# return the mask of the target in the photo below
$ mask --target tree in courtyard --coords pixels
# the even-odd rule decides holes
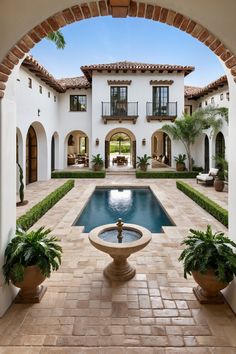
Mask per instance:
[[[122,142],[129,141],[129,137],[125,134],[121,133],[119,133],[115,134],[112,138],[113,141],[118,141],[119,143],[119,155],[121,155],[121,148]]]
[[[221,129],[222,123],[222,117],[224,116],[224,112],[220,108],[208,107],[206,108],[197,110],[191,115],[184,113],[182,117],[178,119],[177,118],[173,124],[165,124],[162,128],[163,131],[171,136],[174,140],[178,140],[182,142],[185,148],[187,154],[189,171],[192,171],[192,147],[198,137],[202,134],[203,130],[211,128],[213,133]]]
[[[47,35],[46,39],[47,39],[52,42],[56,44],[57,49],[64,49],[66,44],[66,42],[63,35],[61,31],[57,30],[59,31],[52,32]]]

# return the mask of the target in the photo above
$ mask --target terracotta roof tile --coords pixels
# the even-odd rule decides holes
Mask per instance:
[[[92,71],[97,70],[102,70],[106,71],[115,70],[124,70],[145,71],[157,71],[161,72],[165,71],[172,72],[176,71],[179,72],[184,72],[185,75],[187,75],[195,69],[193,66],[170,65],[168,64],[152,64],[135,62],[125,61],[121,61],[123,62],[118,62],[106,64],[98,64],[82,66],[81,69],[84,73],[88,80],[91,80],[92,75]]]
[[[225,74],[224,76],[222,76],[216,80],[212,82],[208,85],[202,88],[193,87],[189,86],[185,86],[185,96],[189,99],[197,99],[203,96],[208,94],[214,90],[216,90],[220,87],[224,86],[224,85],[228,84],[227,78]]]
[[[40,64],[31,56],[28,55],[24,60],[22,64],[25,67],[32,72],[41,79],[41,80],[54,89],[58,92],[64,92],[64,90],[63,88],[57,80]]]
[[[91,86],[91,85],[85,76],[79,76],[81,77],[67,78],[59,79],[58,82],[64,89],[75,88],[90,88]]]

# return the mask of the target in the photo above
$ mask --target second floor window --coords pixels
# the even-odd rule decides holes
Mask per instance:
[[[87,96],[85,95],[70,95],[70,111],[80,111],[82,112],[87,110]]]
[[[229,102],[230,96],[229,91],[228,93],[227,91],[226,96],[226,97]]]
[[[48,98],[50,98],[50,92],[48,90]]]
[[[112,86],[111,89],[110,93],[111,95],[111,115],[126,115],[127,113],[127,91],[128,91],[126,86]]]
[[[32,88],[32,79],[30,78],[28,78],[28,87],[31,88]]]
[[[224,97],[223,93],[221,94],[220,95],[220,100],[222,101]]]
[[[166,115],[168,114],[168,110],[169,92],[169,87],[167,86],[156,86],[158,87],[153,87],[153,115]]]
[[[214,97],[211,97],[211,103],[213,106],[214,102]]]
[[[42,87],[43,86],[39,85],[39,93],[42,94]]]

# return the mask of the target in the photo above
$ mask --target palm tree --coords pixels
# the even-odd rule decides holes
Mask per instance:
[[[47,38],[50,42],[51,41],[56,44],[57,49],[64,49],[66,44],[66,42],[63,35],[61,31],[57,30],[59,31],[52,32],[47,35],[46,40]]]
[[[129,141],[130,140],[128,136],[126,134],[122,133],[118,133],[116,134],[112,137],[113,142],[114,141],[118,141],[119,143],[119,155],[121,155],[121,143],[125,141]]]
[[[217,108],[212,107],[208,107],[208,108],[196,110],[191,116],[185,113],[183,115],[180,119],[175,120],[174,124],[165,124],[162,128],[163,131],[171,136],[174,140],[178,140],[182,142],[185,148],[188,158],[189,171],[192,171],[192,146],[195,142],[197,137],[201,135],[204,129],[212,128],[212,132],[216,132],[221,128],[222,124],[222,119],[223,113]]]

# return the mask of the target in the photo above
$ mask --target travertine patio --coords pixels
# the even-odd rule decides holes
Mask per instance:
[[[180,250],[180,243],[190,227],[204,229],[209,222],[215,230],[227,231],[224,227],[177,189],[173,180],[137,180],[131,176],[110,176],[103,180],[78,180],[75,187],[33,227],[44,225],[53,229],[53,233],[60,238],[64,250],[62,266],[47,282],[48,290],[40,304],[28,305],[12,305],[0,322],[0,353],[18,354],[41,353],[63,353],[140,354],[170,354],[174,353],[211,354],[232,354],[236,352],[236,317],[227,305],[199,305],[192,292],[193,281],[184,279],[181,264],[177,261]],[[126,283],[110,283],[103,277],[102,270],[109,261],[109,257],[93,248],[89,243],[87,235],[82,233],[82,228],[71,226],[96,185],[150,185],[152,189],[177,225],[173,227],[165,227],[164,234],[153,234],[153,240],[146,249],[130,257],[137,270],[137,274],[134,279]],[[49,193],[63,181],[51,181],[44,184]],[[34,184],[27,190],[26,197],[33,196],[39,185]]]

